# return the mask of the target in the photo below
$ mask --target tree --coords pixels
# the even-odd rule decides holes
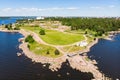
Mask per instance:
[[[8,25],[6,23],[5,28],[8,28]]]
[[[34,41],[33,37],[30,35],[28,35],[25,40],[25,42],[33,43]]]
[[[12,30],[12,24],[8,24],[4,26],[6,27],[5,28],[9,29],[7,30]]]
[[[45,35],[45,30],[43,29],[41,29],[39,33],[41,35]]]

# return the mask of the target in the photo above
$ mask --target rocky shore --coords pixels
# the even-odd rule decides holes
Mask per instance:
[[[33,63],[34,62],[40,63],[39,62],[43,64],[47,63],[51,65],[50,66],[49,68],[53,71],[57,71],[57,69],[60,69],[63,62],[67,61],[66,60],[65,56],[64,56],[57,58],[44,57],[44,56],[37,55],[33,53],[28,49],[27,44],[28,43],[23,43],[21,44],[20,44],[19,48],[23,50],[24,54],[29,58],[32,59]]]

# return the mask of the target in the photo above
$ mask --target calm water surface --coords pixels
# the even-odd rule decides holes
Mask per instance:
[[[119,78],[120,80],[120,34],[119,34],[117,35],[116,35],[112,41],[101,39],[100,38],[99,43],[93,46],[88,54],[91,59],[93,59],[97,60],[98,63],[97,67],[98,66],[101,71],[102,72],[106,74],[108,76],[112,77],[113,79],[114,80],[117,78]]]
[[[68,62],[66,60],[66,62],[62,64],[62,68],[58,71],[57,72],[53,72],[50,70],[48,68],[49,65],[48,65],[45,67],[43,67],[43,65],[39,63],[39,64],[36,63],[32,63],[31,60],[24,56],[24,55],[20,57],[17,57],[16,53],[20,51],[18,48],[18,46],[20,43],[18,41],[19,38],[24,37],[21,34],[17,33],[8,33],[0,32],[0,80],[91,80],[93,77],[94,76],[90,73],[83,73],[79,71],[75,70],[70,67]],[[67,73],[70,73],[68,76]]]

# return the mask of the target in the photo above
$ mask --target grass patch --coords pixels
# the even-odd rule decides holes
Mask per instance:
[[[55,54],[56,48],[49,46],[41,44],[36,43],[38,42],[32,42],[34,43],[29,43],[29,49],[36,54],[39,55],[50,57],[54,58],[58,57],[62,55],[61,53],[58,55]]]
[[[21,28],[35,32],[46,42],[50,44],[59,45],[65,45],[74,43],[80,41],[84,40],[84,38],[83,34],[68,33],[66,31],[66,33],[53,30],[45,30],[46,35],[41,35],[39,34],[40,28],[41,27],[32,27],[26,26]]]
[[[91,60],[87,57],[85,57],[86,62],[87,61],[89,61]]]
[[[75,46],[66,46],[68,47],[63,47],[63,49],[64,51],[69,53],[70,51],[70,53],[78,51],[85,49],[85,47]]]

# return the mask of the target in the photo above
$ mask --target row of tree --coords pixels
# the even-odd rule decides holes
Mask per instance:
[[[6,24],[5,27],[6,28],[9,30],[20,30],[20,27],[17,23],[14,27],[12,23],[10,24]]]
[[[60,21],[61,21],[63,25],[71,26],[71,30],[76,30],[81,29],[85,30],[88,29],[92,31],[95,31],[96,32],[96,36],[100,36],[105,33],[109,31],[114,31],[119,29],[120,27],[120,19],[118,18],[82,18],[78,17],[66,18],[60,17],[54,18],[56,17],[50,17],[52,18],[47,18],[44,20],[48,20],[57,21],[55,20]]]

